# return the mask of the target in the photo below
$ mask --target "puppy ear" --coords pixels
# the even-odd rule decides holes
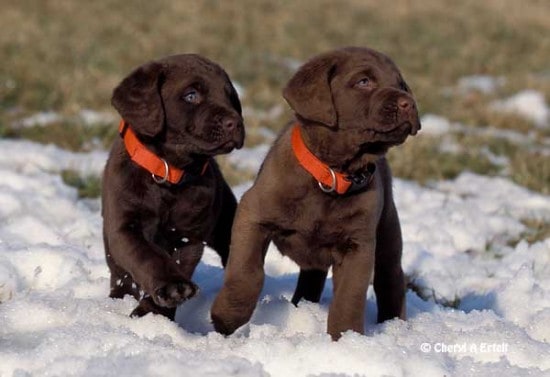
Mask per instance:
[[[130,124],[136,133],[146,136],[153,137],[161,132],[164,124],[164,111],[160,91],[160,86],[162,82],[163,70],[163,65],[157,62],[151,62],[137,68],[128,76],[114,89],[111,103],[120,114],[124,120]]]
[[[334,106],[330,84],[336,68],[336,59],[332,56],[325,56],[312,59],[302,66],[294,75],[283,90],[283,96],[290,106],[300,117],[327,125],[331,127],[335,127],[337,122],[337,115]]]

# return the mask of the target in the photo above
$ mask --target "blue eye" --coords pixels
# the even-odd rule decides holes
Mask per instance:
[[[358,81],[357,80],[356,86],[363,87],[367,87],[369,86],[371,82],[370,79],[365,77]]]
[[[198,92],[194,90],[187,92],[183,97],[184,100],[189,103],[196,104],[200,102],[200,96]]]

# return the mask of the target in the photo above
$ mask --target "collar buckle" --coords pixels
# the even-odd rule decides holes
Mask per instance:
[[[346,176],[346,179],[351,182],[351,186],[349,188],[347,193],[351,194],[365,190],[371,182],[373,178],[376,169],[376,165],[373,163],[369,163],[367,166],[367,171],[356,174]]]

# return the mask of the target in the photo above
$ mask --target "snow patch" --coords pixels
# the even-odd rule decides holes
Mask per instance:
[[[100,172],[106,160],[106,153],[76,154],[23,141],[0,141],[3,152],[0,158],[0,314],[0,375],[70,375],[83,376],[111,375],[276,376],[443,376],[488,376],[493,375],[544,376],[550,371],[550,238],[531,245],[524,241],[510,247],[507,241],[522,238],[524,218],[550,219],[550,197],[532,192],[503,179],[464,173],[455,180],[437,183],[429,188],[395,178],[395,197],[401,219],[404,241],[403,266],[415,289],[406,293],[408,321],[394,320],[376,325],[375,295],[371,287],[367,296],[366,335],[346,332],[339,342],[332,342],[325,331],[328,310],[332,296],[332,281],[329,277],[320,304],[302,302],[297,308],[290,302],[297,278],[297,266],[270,246],[266,259],[266,281],[252,321],[227,338],[213,332],[208,311],[224,279],[218,256],[208,248],[193,278],[201,288],[199,296],[178,307],[175,323],[155,314],[136,319],[127,317],[137,303],[132,297],[116,300],[108,299],[109,276],[104,257],[99,204],[78,200],[75,190],[63,184],[57,173],[68,165],[80,172]],[[234,162],[246,166],[246,160],[262,161],[264,150],[258,149]],[[251,186],[249,182],[238,188],[238,195]],[[441,351],[443,346],[451,346],[453,351]]]
[[[42,145],[28,141],[0,140],[0,147],[3,153],[0,157],[0,168],[5,169],[9,174],[16,175],[11,179],[3,180],[4,184],[10,184],[25,185],[33,181],[31,178],[35,175],[46,172],[51,173],[58,173],[67,169],[79,171],[84,175],[98,175],[102,174],[108,154],[106,151],[99,150],[86,153],[76,153],[64,150],[53,145]],[[30,173],[31,177],[26,176]]]
[[[98,112],[94,110],[88,109],[84,109],[79,112],[78,116],[85,124],[89,126],[109,124],[115,124],[117,117],[113,113],[109,112]]]
[[[458,82],[458,88],[460,92],[465,93],[472,91],[476,91],[480,92],[484,94],[490,94],[494,92],[501,87],[506,83],[506,79],[502,77],[495,77],[487,75],[473,75],[460,78]]]
[[[116,116],[111,112],[100,112],[89,109],[83,109],[75,116],[64,116],[56,112],[52,111],[39,112],[16,122],[16,126],[25,128],[38,127],[45,127],[55,123],[58,123],[63,121],[72,122],[83,122],[85,125],[90,126],[108,124],[116,122]]]
[[[33,115],[25,118],[18,122],[19,127],[29,128],[38,126],[41,127],[47,126],[54,123],[59,122],[64,118],[61,115],[55,112],[51,111],[47,111],[43,112],[40,112]]]
[[[526,119],[532,121],[537,127],[547,127],[550,116],[550,110],[546,104],[545,99],[543,94],[534,90],[524,90],[504,100],[492,102],[491,107],[496,111],[501,111],[509,113],[514,113]]]
[[[451,122],[447,119],[443,117],[437,115],[431,114],[427,114],[421,117],[421,123],[422,127],[421,134],[427,134],[436,136],[438,135],[447,134],[452,128]]]
[[[247,170],[253,172],[257,172],[261,165],[265,156],[269,152],[270,146],[266,144],[261,144],[254,147],[250,148],[245,147],[238,150],[233,151],[228,157],[229,162],[233,165],[241,170]]]

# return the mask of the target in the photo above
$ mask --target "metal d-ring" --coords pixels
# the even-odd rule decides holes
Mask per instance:
[[[336,176],[334,171],[330,168],[328,168],[331,175],[332,181],[332,182],[331,186],[327,188],[328,187],[324,186],[319,180],[318,183],[319,187],[323,192],[328,193],[335,191],[336,185]]]
[[[165,173],[165,174],[163,178],[158,178],[153,172],[152,176],[153,180],[158,184],[162,184],[166,182],[167,182],[169,174],[169,167],[167,162],[163,159],[160,160],[164,163]]]

